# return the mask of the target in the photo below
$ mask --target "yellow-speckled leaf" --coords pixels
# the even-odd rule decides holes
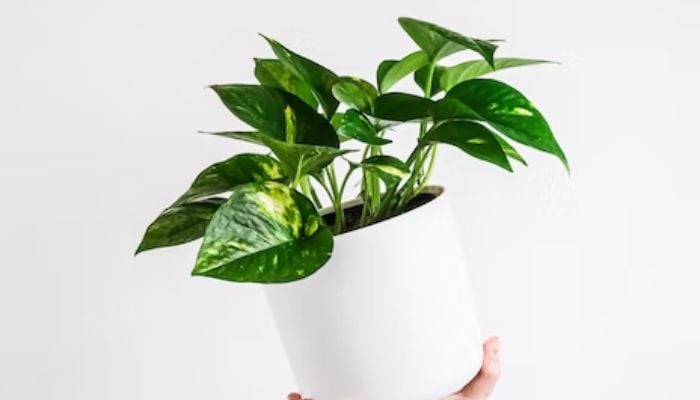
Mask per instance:
[[[331,118],[333,114],[338,106],[338,102],[332,94],[332,88],[339,78],[336,74],[324,67],[290,50],[275,40],[264,36],[263,37],[267,40],[278,59],[288,68],[292,71],[311,88],[316,98],[321,105],[327,118]]]
[[[265,137],[263,141],[277,157],[285,170],[289,176],[312,174],[319,171],[333,161],[335,158],[353,151],[346,149],[343,150],[331,147],[289,143]]]
[[[496,138],[496,134],[480,123],[471,121],[454,120],[437,124],[427,133],[423,140],[427,142],[450,144],[459,148],[466,153],[476,158],[492,163],[512,172],[512,168],[499,142]]]
[[[446,97],[460,101],[476,113],[479,119],[486,122],[499,132],[512,139],[523,144],[554,155],[558,157],[568,170],[568,163],[565,155],[556,140],[545,118],[535,106],[522,94],[511,86],[499,81],[488,79],[473,79],[461,83],[453,88],[447,93]]]
[[[262,85],[279,88],[293,94],[301,99],[316,111],[318,103],[310,87],[280,61],[273,59],[255,59],[255,74],[256,78]]]
[[[172,206],[162,212],[149,226],[136,252],[137,254],[146,250],[177,245],[189,242],[202,237],[212,217],[221,204],[227,200],[222,198],[212,198],[194,202]]]
[[[338,147],[339,143],[334,129],[326,119],[298,97],[279,89],[265,86],[240,84],[212,85],[212,87],[225,105],[232,113],[264,135],[280,140],[286,140],[290,132],[294,132],[294,142],[300,143]]]
[[[277,283],[297,280],[311,275],[324,265],[329,258],[333,247],[332,233],[324,223],[309,199],[285,185],[272,182],[241,185],[235,188],[230,198],[214,215],[207,229],[197,259],[193,274],[240,282]]]
[[[282,167],[278,161],[267,155],[251,154],[240,154],[209,166],[198,175],[188,190],[176,201],[175,205],[181,204],[228,191],[239,185],[246,183],[272,181],[282,179],[285,175]]]

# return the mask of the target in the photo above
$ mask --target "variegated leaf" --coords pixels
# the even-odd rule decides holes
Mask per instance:
[[[285,185],[272,182],[241,185],[234,190],[230,198],[215,214],[207,229],[197,259],[193,274],[240,282],[277,283],[294,281],[311,275],[324,265],[329,258],[333,247],[333,237],[309,199]]]
[[[212,198],[199,201],[170,207],[162,212],[149,226],[136,252],[137,254],[141,252],[157,248],[172,246],[189,242],[202,237],[212,217],[221,204],[227,200],[222,198]]]
[[[278,161],[267,155],[251,154],[240,154],[209,166],[198,175],[190,187],[174,204],[177,205],[229,191],[239,185],[252,182],[261,182],[282,179],[285,175],[281,165]]]

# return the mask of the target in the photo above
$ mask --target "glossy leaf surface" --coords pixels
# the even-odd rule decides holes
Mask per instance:
[[[136,252],[137,254],[144,251],[158,248],[177,245],[189,242],[197,239],[203,236],[207,226],[220,205],[227,200],[219,197],[170,207],[164,211],[149,225],[143,238]]]
[[[550,61],[518,58],[495,58],[493,69],[485,60],[471,60],[445,69],[439,78],[442,90],[448,91],[458,84],[467,80],[476,78],[495,71],[524,66],[551,63]]]
[[[210,132],[200,131],[200,133],[210,135],[223,137],[232,139],[244,141],[253,144],[264,145],[261,139],[262,134],[260,132],[252,131],[232,131]]]
[[[486,121],[497,130],[513,140],[542,151],[556,155],[568,169],[568,163],[548,124],[542,115],[527,98],[515,89],[504,83],[495,80],[483,79],[475,79],[466,81],[456,86],[448,93],[447,97],[456,99],[463,103],[478,114],[482,120]]]
[[[343,77],[333,86],[332,90],[335,97],[338,101],[362,111],[368,112],[372,110],[375,99],[378,95],[377,91],[372,84],[359,78],[349,77]]]
[[[324,67],[290,50],[275,40],[264,36],[263,37],[267,40],[276,56],[283,64],[297,75],[304,82],[311,87],[325,114],[329,118],[332,116],[338,106],[338,102],[332,94],[332,88],[339,78],[336,74]]]
[[[257,129],[262,133],[275,139],[300,143],[338,147],[338,139],[334,129],[326,119],[297,97],[275,88],[256,85],[232,84],[228,85],[216,85],[211,88],[217,93],[224,104],[232,113],[252,127]]]
[[[377,70],[377,82],[380,92],[384,93],[399,81],[415,71],[429,64],[429,60],[424,51],[417,51],[406,56],[400,60],[386,60],[381,63],[380,64]]]
[[[386,120],[399,121],[409,121],[430,117],[434,103],[432,100],[406,93],[388,93],[379,96],[375,102],[374,117]]]
[[[460,101],[454,98],[447,97],[437,101],[432,108],[431,114],[435,122],[454,119],[469,119],[480,120],[481,118],[476,112]]]
[[[443,90],[441,84],[441,78],[446,68],[442,66],[436,66],[433,73],[431,89],[430,88],[429,96],[432,97]],[[417,70],[414,74],[414,80],[419,87],[424,90],[426,86],[429,73],[429,67],[427,66]]]
[[[314,111],[318,106],[318,102],[311,88],[280,61],[275,59],[255,59],[255,69],[254,73],[257,79],[262,85],[282,89],[287,92],[291,93],[298,97],[308,104]]]
[[[493,42],[479,39],[471,38],[439,26],[432,23],[411,18],[403,17],[398,20],[402,27],[414,41],[428,56],[429,60],[437,60],[456,52],[465,49],[469,49],[474,51],[481,55],[489,64],[493,65],[493,59],[494,53],[497,47]]]
[[[376,155],[363,160],[360,165],[364,169],[374,173],[388,185],[394,184],[408,175],[411,172],[404,162],[397,158],[386,155]]]
[[[285,175],[279,162],[268,155],[250,154],[239,154],[221,162],[216,163],[208,167],[199,174],[190,187],[174,204],[177,205],[229,191],[241,184],[282,179]]]
[[[512,169],[507,157],[495,135],[488,128],[477,122],[457,120],[455,121],[449,121],[438,124],[429,131],[424,138],[424,142],[433,142],[450,144],[479,159],[490,162],[512,172]]]
[[[380,137],[370,122],[360,113],[353,109],[349,109],[343,116],[338,128],[338,134],[355,139],[363,143],[374,145],[384,145],[392,142],[390,140]]]
[[[524,158],[520,154],[513,146],[504,139],[497,134],[493,134],[499,143],[502,149],[508,158],[515,160],[521,163],[522,165],[526,166],[528,165]]]
[[[290,143],[264,137],[263,141],[278,158],[283,168],[290,177],[301,176],[318,172],[324,167],[331,163],[335,158],[351,152],[353,150],[342,150],[332,147]]]
[[[230,198],[214,215],[207,229],[192,275],[202,275],[225,280],[241,282],[277,283],[297,280],[312,274],[322,267],[329,258],[333,247],[332,233],[324,224],[310,200],[285,185],[272,182],[241,185],[234,190]]]

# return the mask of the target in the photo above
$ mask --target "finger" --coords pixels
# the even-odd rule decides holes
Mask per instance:
[[[468,384],[464,388],[460,393],[464,397],[471,399],[487,399],[492,393],[499,378],[501,370],[499,351],[500,351],[500,343],[498,337],[490,337],[484,344],[484,361],[481,370],[473,380]]]
[[[290,394],[289,394],[287,399],[290,400],[313,400],[311,399],[302,398],[302,397],[300,394],[296,393],[292,393]]]

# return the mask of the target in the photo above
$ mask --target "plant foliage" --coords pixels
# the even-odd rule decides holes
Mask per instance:
[[[277,283],[299,280],[314,273],[329,260],[333,247],[333,236],[401,213],[429,183],[439,144],[448,144],[475,158],[513,172],[512,160],[526,166],[526,161],[509,140],[556,156],[568,170],[568,161],[541,112],[521,92],[503,82],[483,77],[496,70],[547,63],[542,60],[495,57],[498,41],[472,38],[428,22],[401,17],[398,22],[419,49],[407,55],[379,62],[376,76],[377,86],[359,77],[341,76],[265,36],[275,58],[256,58],[254,74],[259,84],[213,84],[211,88],[231,113],[253,129],[246,131],[224,131],[211,134],[262,146],[261,154],[239,154],[205,168],[183,194],[150,224],[136,252],[186,243],[203,237],[193,274],[240,282]],[[391,128],[404,123],[414,123],[418,126],[414,149],[404,157],[386,154],[386,146],[399,138]],[[348,221],[343,208],[343,198],[355,186],[362,201],[361,217]],[[412,75],[420,94],[390,91],[398,82]],[[450,66],[439,63],[459,51],[477,56]],[[334,217],[327,222],[320,213],[326,203]]]

